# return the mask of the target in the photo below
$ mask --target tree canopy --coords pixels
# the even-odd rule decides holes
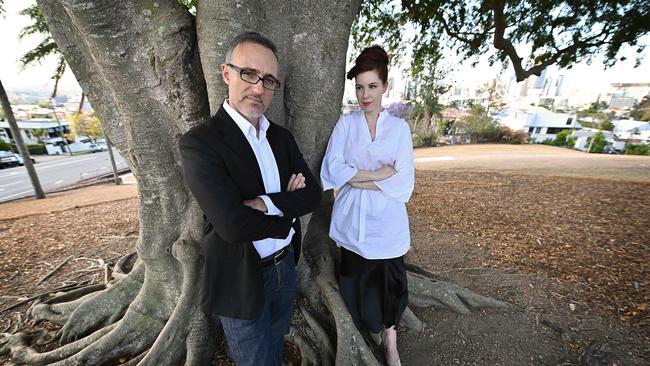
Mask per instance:
[[[438,61],[443,47],[450,47],[465,60],[473,58],[478,62],[477,56],[488,55],[490,63],[510,61],[519,82],[532,75],[539,76],[546,67],[553,65],[566,68],[583,61],[590,62],[596,55],[603,55],[606,68],[625,58],[620,52],[624,44],[634,47],[637,53],[636,62],[638,67],[646,46],[638,41],[650,31],[650,24],[647,20],[650,12],[646,2],[642,0],[614,1],[606,0],[566,1],[541,0],[536,2],[505,0],[481,1],[404,0],[400,3],[370,0],[363,3],[357,23],[353,28],[353,36],[356,44],[368,44],[379,38],[385,41],[395,56],[402,55],[408,46],[412,46],[413,55],[412,64],[414,72],[428,63]]]

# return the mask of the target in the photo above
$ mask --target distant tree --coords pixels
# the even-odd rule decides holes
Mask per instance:
[[[600,128],[602,130],[609,131],[613,131],[615,128],[615,126],[612,121],[608,119],[601,123]]]
[[[96,116],[92,115],[92,116],[81,114],[76,114],[70,119],[72,133],[77,136],[85,136],[89,137],[94,140],[103,137],[103,132],[100,121]]]
[[[608,108],[608,104],[606,102],[602,101],[598,101],[591,103],[586,111],[588,113],[594,114],[599,112]]]
[[[51,102],[49,101],[40,101],[36,104],[41,108],[50,108],[51,106]]]
[[[438,130],[437,126],[432,126],[432,121],[441,121],[443,106],[439,101],[440,95],[447,91],[448,87],[442,83],[444,76],[444,72],[433,63],[424,64],[412,70],[412,74],[416,80],[417,86],[416,99],[410,114],[409,118],[414,130],[418,129],[425,133],[434,132]]]
[[[363,3],[357,23],[352,29],[355,42],[365,43],[375,39],[383,39],[397,55],[403,54],[407,45],[413,48],[413,66],[440,58],[441,48],[450,47],[465,60],[487,54],[491,64],[498,61],[504,64],[508,59],[514,68],[517,81],[522,81],[533,74],[539,76],[546,67],[553,65],[566,68],[583,61],[590,61],[597,55],[603,55],[606,68],[625,58],[618,55],[622,45],[629,45],[637,49],[636,65],[640,65],[645,45],[638,43],[642,36],[648,33],[648,6],[645,0],[614,1],[604,0],[560,1],[545,0],[537,1],[507,1],[503,0],[483,1],[404,0],[400,2],[388,2],[381,0],[370,0]],[[532,48],[526,56],[516,47],[528,45]]]
[[[50,55],[56,55],[58,58],[57,66],[52,77],[55,83],[50,99],[56,97],[58,90],[58,84],[64,73],[67,66],[66,62],[57,45],[52,38],[47,25],[38,5],[35,3],[27,8],[19,12],[19,14],[29,17],[32,23],[21,30],[18,38],[23,39],[32,35],[38,35],[42,37],[41,42],[34,48],[30,50],[21,57],[19,61],[24,69],[25,68],[36,63],[40,63],[45,58]]]
[[[604,134],[602,131],[598,131],[593,138],[593,141],[591,142],[589,152],[592,153],[602,153],[604,149],[607,144],[607,142],[605,139]]]
[[[495,119],[485,114],[485,110],[482,106],[475,104],[470,107],[470,110],[468,115],[462,117],[459,121],[454,124],[454,128],[457,133],[462,133],[469,134],[472,143],[477,143],[484,139],[490,141],[494,141],[498,128],[498,124]]]
[[[643,97],[640,103],[635,106],[630,112],[630,117],[636,120],[643,121],[650,121],[650,94]]]
[[[32,131],[32,135],[38,139],[40,140],[49,136],[49,134],[46,129],[36,129]]]

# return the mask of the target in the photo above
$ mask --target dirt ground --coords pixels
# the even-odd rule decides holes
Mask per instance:
[[[416,150],[416,189],[408,206],[411,223],[412,247],[406,259],[475,291],[510,303],[513,308],[505,310],[478,310],[464,316],[437,309],[413,309],[429,326],[420,333],[401,329],[399,343],[403,365],[581,365],[580,356],[593,341],[610,351],[599,354],[620,359],[619,365],[650,365],[649,267],[650,249],[650,157],[589,155],[564,149],[542,146],[468,145]],[[20,300],[62,285],[64,281],[103,280],[104,273],[85,257],[110,262],[132,250],[138,227],[137,191],[133,185],[118,186],[102,185],[59,193],[44,200],[24,200],[0,204],[0,311]],[[13,329],[26,309],[25,305],[0,313],[0,332]],[[36,282],[71,254],[72,259],[41,285]]]

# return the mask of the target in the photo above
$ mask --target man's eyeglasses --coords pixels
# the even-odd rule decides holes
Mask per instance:
[[[260,81],[262,81],[262,86],[267,89],[274,91],[280,89],[280,82],[274,78],[269,76],[261,77],[253,70],[243,69],[229,63],[226,65],[239,73],[242,80],[252,84],[256,84]]]

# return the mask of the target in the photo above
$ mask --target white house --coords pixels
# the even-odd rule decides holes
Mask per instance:
[[[554,139],[559,132],[563,130],[578,130],[583,128],[577,121],[577,117],[575,114],[559,113],[552,112],[542,107],[535,107],[529,110],[525,110],[513,108],[505,110],[494,116],[500,123],[509,127],[515,130],[522,129],[532,137],[535,142],[541,142],[548,139]]]
[[[640,144],[641,143],[650,144],[650,123],[648,122],[629,120],[616,120],[611,122],[615,125],[614,131],[602,131],[609,146],[620,152],[624,151],[626,143]],[[595,129],[585,128],[585,129],[573,132],[571,136],[576,137],[575,148],[583,151],[587,151],[590,140],[599,130]]]
[[[626,143],[639,144],[650,144],[650,122],[646,122],[633,120],[616,120],[611,122],[615,125],[614,133],[614,137],[612,141],[612,147],[617,150],[624,151]]]
[[[34,144],[39,143],[39,139],[35,136],[36,130],[43,130],[47,133],[43,138],[39,138],[44,143],[48,143],[55,144],[62,141],[60,135],[60,131],[63,130],[63,133],[70,133],[70,123],[62,119],[59,123],[50,119],[33,119],[29,120],[22,120],[16,121],[21,132],[22,137],[26,144]],[[0,139],[1,139],[8,143],[13,143],[13,138],[8,121],[0,120]]]

